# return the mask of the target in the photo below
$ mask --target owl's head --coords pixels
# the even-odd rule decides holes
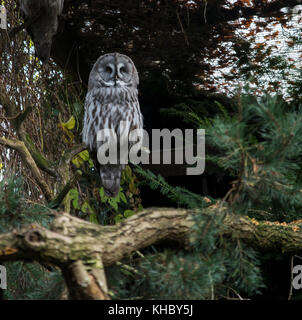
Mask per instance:
[[[138,74],[135,66],[132,60],[128,56],[117,53],[110,53],[102,56],[98,58],[91,71],[89,79],[89,89],[92,89],[94,87],[133,87],[137,88],[139,81]]]

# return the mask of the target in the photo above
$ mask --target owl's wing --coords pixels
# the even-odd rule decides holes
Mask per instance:
[[[83,127],[82,134],[82,140],[85,145],[86,145],[90,152],[92,152],[96,153],[97,151],[97,133],[100,129],[99,124],[100,126],[99,111],[100,107],[97,102],[94,98],[92,93],[88,92],[86,96],[85,103],[85,111]]]

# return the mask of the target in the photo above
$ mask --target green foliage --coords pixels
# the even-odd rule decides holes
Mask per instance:
[[[49,271],[37,263],[19,262],[7,262],[5,265],[7,269],[8,283],[8,289],[3,291],[6,299],[58,299],[62,291],[64,282],[59,271]],[[51,219],[51,211],[47,207],[33,202],[27,199],[22,179],[13,176],[0,182],[0,233],[11,231],[14,228],[18,228],[26,224],[33,223],[38,223],[47,228]]]
[[[159,189],[162,194],[166,196],[171,200],[178,205],[189,208],[200,208],[209,204],[199,195],[195,194],[184,188],[176,186],[177,187],[173,187],[168,184],[162,176],[153,174],[150,170],[146,170],[146,171],[141,168],[137,166],[135,170],[141,176],[146,179],[140,182],[143,184],[147,184],[150,188],[154,190]]]
[[[237,98],[237,112],[229,114],[222,105],[218,105],[221,111],[213,118],[204,120],[200,115],[191,112],[186,114],[187,119],[194,122],[195,126],[205,129],[207,143],[213,147],[216,153],[207,155],[207,159],[212,161],[234,180],[224,198],[225,202],[223,206],[225,211],[246,214],[257,219],[284,222],[301,219],[302,205],[302,169],[301,165],[302,151],[302,110],[287,103],[277,95],[259,98],[251,95],[243,95]],[[147,251],[143,257],[132,259],[126,262],[137,271],[129,275],[128,282],[124,281],[120,287],[115,286],[115,292],[118,297],[137,295],[142,298],[183,299],[208,299],[252,297],[260,293],[271,280],[262,277],[261,266],[267,259],[265,254],[260,257],[256,251],[237,239],[221,237],[224,227],[223,223],[224,211],[218,206],[214,214],[208,215],[206,206],[214,203],[213,199],[204,198],[183,188],[171,186],[161,177],[137,167],[136,171],[143,179],[142,183],[147,183],[151,189],[156,189],[173,201],[178,206],[198,209],[194,217],[195,223],[192,229],[192,240],[190,248],[185,251],[169,249],[162,250],[158,248],[153,252]],[[189,110],[183,105],[179,105],[177,111],[171,110],[174,115],[183,116]]]
[[[149,171],[145,171],[138,167],[135,170],[152,189],[157,189],[181,207],[198,209],[194,217],[195,223],[192,229],[192,240],[190,246],[185,250],[166,249],[163,251],[147,252],[143,257],[137,258],[132,257],[130,260],[126,261],[136,272],[124,274],[124,280],[119,283],[117,279],[121,275],[115,272],[116,268],[109,269],[109,279],[115,284],[112,288],[117,298],[126,298],[130,296],[137,296],[144,299],[218,299],[223,297],[232,296],[234,292],[246,296],[258,293],[264,286],[259,265],[259,260],[256,252],[236,239],[225,239],[220,236],[224,228],[223,221],[224,215],[217,206],[217,213],[210,215],[206,214],[206,207],[215,202],[182,188],[170,186],[163,177],[155,175]],[[125,278],[128,277],[128,283]]]
[[[238,240],[236,244],[230,245],[228,243],[224,249],[225,257],[224,263],[227,269],[225,284],[226,287],[232,290],[236,289],[239,292],[244,294],[250,296],[260,293],[261,289],[265,288],[264,280],[261,273],[260,264],[259,254],[254,250]]]
[[[239,241],[237,245],[231,240],[220,249],[206,255],[197,250],[189,253],[177,250],[166,250],[162,253],[150,254],[143,260],[138,267],[143,276],[135,284],[135,292],[141,295],[145,298],[168,299],[215,299],[228,296],[228,291],[240,292],[240,294],[249,296],[259,292],[263,286],[259,268],[259,263],[256,253],[251,249],[246,247]]]
[[[226,174],[234,178],[233,186],[229,191],[226,198],[236,211],[247,213],[258,219],[286,221],[287,222],[301,218],[301,208],[302,200],[301,196],[302,170],[301,166],[302,138],[302,118],[301,107],[295,103],[291,104],[287,103],[279,95],[258,97],[250,95],[243,95],[236,97],[237,111],[227,112],[225,107],[220,102],[214,101],[220,110],[213,118],[204,118],[202,114],[194,111],[186,105],[178,105],[170,109],[170,113],[191,121],[195,127],[205,129],[207,144],[214,148],[215,154],[206,154],[206,164],[213,163]],[[249,91],[249,87],[245,86],[244,91]]]
[[[81,192],[76,188],[74,188],[69,191],[69,195],[72,205],[72,212],[80,216],[80,217],[89,219],[92,223],[109,224],[113,224],[118,223],[142,210],[142,206],[141,201],[137,178],[130,166],[127,165],[121,176],[121,184],[119,193],[114,198],[106,196],[103,187],[95,183],[99,179],[99,175],[94,168],[92,161],[87,151],[85,150],[72,159],[72,163],[81,168],[86,174],[87,177],[92,177],[93,181],[89,180],[85,180],[81,181],[80,189],[86,192]]]
[[[4,291],[5,299],[12,300],[55,300],[59,299],[64,288],[64,281],[59,271],[50,271],[46,269],[38,263],[31,263],[21,262],[10,262],[5,264],[7,271],[8,279],[7,277],[8,284],[8,288]]]
[[[89,154],[88,150],[84,150],[78,154],[72,159],[72,163],[78,168],[86,161],[88,161],[90,169],[92,166],[93,168],[93,163],[89,155]]]
[[[237,115],[230,118],[219,116],[215,117],[212,122],[206,129],[206,140],[218,150],[217,154],[210,158],[236,179],[229,196],[230,202],[238,211],[256,213],[252,216],[262,219],[276,220],[289,222],[294,219],[301,218],[302,199],[301,192],[302,187],[301,172],[302,140],[302,112],[293,110],[279,96],[258,98],[251,96],[243,96],[239,102]],[[261,216],[255,212],[261,212]]]
[[[300,109],[296,110],[286,103],[279,96],[258,98],[246,94],[237,99],[237,113],[229,114],[220,102],[215,102],[220,111],[213,119],[205,119],[194,113],[190,114],[188,120],[194,119],[194,126],[206,129],[206,141],[217,150],[216,154],[206,156],[234,180],[224,199],[223,211],[219,205],[211,216],[207,212],[207,206],[215,204],[215,200],[192,192],[184,188],[170,186],[163,177],[156,175],[137,166],[133,170],[129,167],[123,172],[121,190],[116,198],[108,198],[101,187],[94,187],[92,193],[86,193],[82,180],[81,190],[77,188],[71,189],[69,194],[73,210],[80,212],[93,223],[118,223],[134,214],[140,209],[129,202],[138,195],[138,175],[141,183],[147,184],[151,189],[159,191],[178,206],[196,210],[191,241],[186,248],[165,248],[157,245],[134,254],[117,266],[108,268],[108,280],[113,298],[168,299],[220,299],[225,298],[252,297],[260,293],[266,283],[261,271],[261,259],[256,251],[235,238],[222,237],[224,226],[223,221],[225,212],[233,212],[247,214],[258,219],[276,221],[290,221],[301,217],[301,191],[302,116]],[[0,196],[0,213],[4,219],[10,219],[10,223],[1,223],[0,228],[3,233],[6,225],[15,226],[22,225],[25,221],[35,221],[35,212],[39,212],[38,220],[46,225],[49,220],[47,209],[25,201],[22,180],[2,181]],[[49,295],[47,288],[60,288],[60,273],[47,271],[41,266],[34,264],[15,263],[7,264],[11,275],[22,275],[23,280],[6,292],[9,298],[27,298],[40,297],[44,299],[52,297],[56,289]],[[89,157],[82,154],[78,164],[83,167],[88,164]],[[45,217],[41,216],[41,210],[45,210]],[[99,219],[103,214],[104,220]],[[38,289],[34,288],[38,282]]]
[[[197,253],[192,254],[188,254],[181,251],[176,251],[168,250],[161,253],[150,255],[140,264],[140,271],[144,274],[143,278],[139,283],[138,289],[144,294],[144,298],[171,299],[206,299],[211,297],[211,291],[214,290],[214,286],[222,280],[222,275],[225,270],[222,264],[215,259],[205,260],[203,256]]]
[[[14,228],[20,227],[26,223],[36,222],[46,227],[50,221],[50,210],[46,207],[37,203],[34,203],[27,199],[24,189],[23,180],[20,178],[12,176],[6,179],[0,180],[0,233],[8,232]]]

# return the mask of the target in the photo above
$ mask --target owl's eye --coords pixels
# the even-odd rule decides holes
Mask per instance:
[[[123,73],[127,73],[127,69],[123,66],[120,68],[120,72]]]
[[[107,73],[111,74],[112,72],[112,68],[109,66],[107,66],[105,70]]]

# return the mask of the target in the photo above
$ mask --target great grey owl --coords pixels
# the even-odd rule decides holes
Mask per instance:
[[[42,62],[46,62],[50,55],[51,46],[53,37],[56,33],[58,29],[58,16],[62,13],[64,2],[64,0],[19,0],[21,10],[24,17],[25,23],[27,26],[27,31],[31,37],[34,43],[35,47],[36,54]]]
[[[110,53],[99,57],[92,69],[89,77],[88,90],[85,101],[85,110],[83,130],[82,135],[83,141],[94,158],[98,152],[100,145],[97,139],[98,132],[103,129],[112,129],[121,145],[125,143],[124,138],[128,138],[130,133],[134,130],[138,131],[143,128],[143,119],[139,105],[137,88],[139,81],[138,73],[133,62],[128,56],[117,53]],[[116,161],[116,164],[97,164],[100,174],[101,181],[107,196],[114,197],[117,195],[120,189],[120,183],[121,173],[126,165]],[[107,141],[109,146],[115,142],[111,135]],[[141,136],[136,144],[140,149],[142,141]],[[127,140],[128,151],[133,144]],[[126,127],[120,125],[126,122],[130,125]]]

